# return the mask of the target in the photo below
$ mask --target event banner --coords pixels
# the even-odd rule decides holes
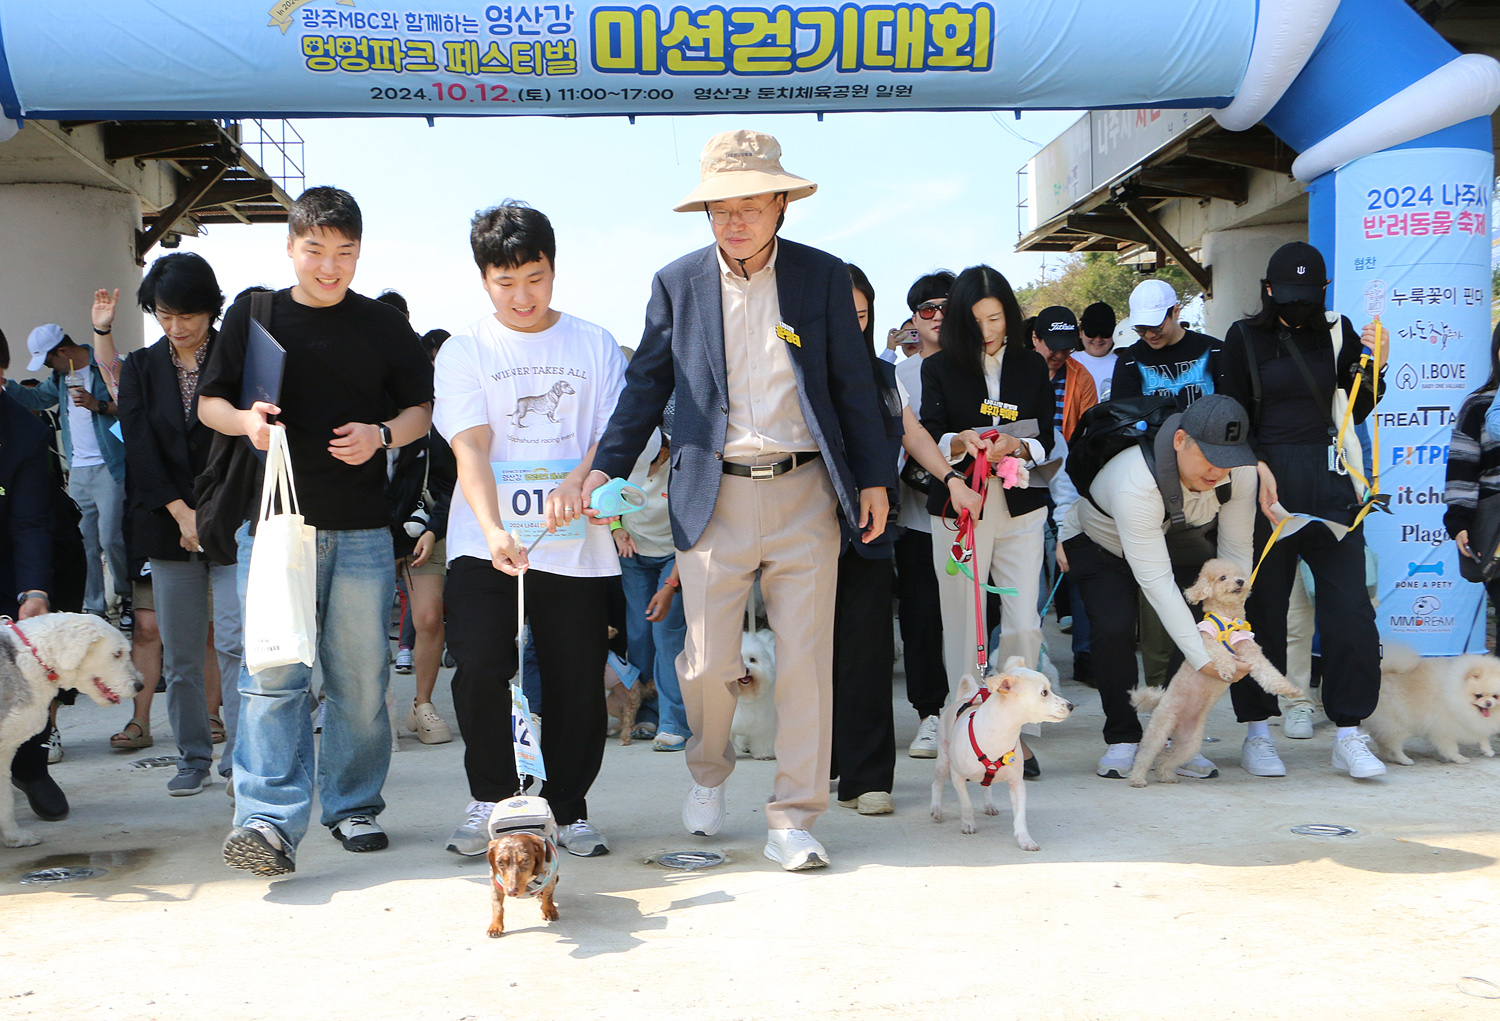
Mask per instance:
[[[1366,536],[1379,564],[1377,621],[1381,635],[1403,642],[1430,656],[1484,650],[1483,589],[1460,578],[1456,550],[1443,526],[1445,475],[1452,427],[1463,399],[1487,380],[1490,363],[1490,217],[1494,172],[1491,154],[1465,149],[1392,150],[1356,160],[1336,171],[1336,305],[1358,328],[1378,315],[1392,337],[1385,393],[1369,426],[1379,426],[1380,490],[1390,496],[1390,514],[1375,512],[1366,517]]]
[[[742,111],[1222,106],[1241,84],[1256,24],[1256,0],[1155,0],[1147,5],[1108,0],[935,0],[860,4],[710,3],[481,3],[469,0],[274,0],[205,3],[200,0],[0,0],[0,102],[9,116],[87,118],[332,115],[673,114]]]

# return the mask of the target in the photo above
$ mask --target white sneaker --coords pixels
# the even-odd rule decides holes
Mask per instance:
[[[909,757],[924,759],[936,758],[938,750],[938,731],[939,717],[934,715],[922,718],[915,738],[909,747]]]
[[[54,724],[49,727],[46,744],[47,752],[47,761],[49,765],[58,763],[62,761],[65,755],[58,727]]]
[[[724,785],[706,787],[695,783],[686,796],[682,811],[682,822],[688,832],[700,836],[711,836],[718,833],[724,822],[727,811],[724,795]]]
[[[411,674],[413,670],[413,655],[412,650],[404,648],[399,649],[394,664],[394,672],[398,674]]]
[[[558,828],[557,843],[571,854],[582,857],[593,857],[608,854],[609,848],[603,835],[586,820],[579,820]]]
[[[1217,777],[1219,773],[1217,766],[1203,755],[1199,754],[1192,759],[1178,766],[1175,771],[1177,775],[1198,779],[1208,779]]]
[[[484,801],[471,801],[466,809],[465,818],[455,830],[446,846],[447,850],[466,856],[477,856],[485,853],[489,844],[488,823],[496,803]]]
[[[439,716],[431,703],[422,703],[418,704],[414,702],[404,723],[408,730],[416,733],[423,744],[439,744],[451,742],[453,738],[452,732],[444,720]]]
[[[1284,736],[1290,739],[1311,739],[1314,735],[1314,711],[1311,705],[1300,703],[1291,707],[1287,712],[1283,720],[1282,728]]]
[[[1277,752],[1271,738],[1263,735],[1247,737],[1242,746],[1241,767],[1251,775],[1263,777],[1282,777],[1286,775],[1286,767]]]
[[[1352,778],[1369,778],[1385,774],[1388,768],[1369,750],[1370,735],[1357,731],[1354,735],[1335,740],[1332,751],[1332,764],[1336,769],[1347,771]]]
[[[1107,778],[1122,779],[1129,776],[1138,747],[1138,743],[1118,743],[1108,745],[1106,752],[1099,761],[1096,771],[1098,776]]]
[[[786,871],[796,871],[824,867],[829,864],[829,858],[825,849],[806,829],[770,829],[764,852],[765,857],[780,864]]]

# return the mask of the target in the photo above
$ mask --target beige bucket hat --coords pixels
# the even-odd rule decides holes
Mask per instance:
[[[700,157],[701,184],[673,209],[678,212],[694,212],[703,209],[706,203],[744,197],[771,192],[786,192],[789,202],[812,195],[818,187],[815,183],[788,173],[781,166],[781,148],[776,139],[768,134],[744,129],[717,134],[707,142]]]

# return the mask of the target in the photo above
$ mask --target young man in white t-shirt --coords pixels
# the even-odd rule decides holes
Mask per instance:
[[[1118,356],[1115,351],[1114,333],[1116,325],[1116,316],[1112,307],[1103,301],[1093,303],[1086,308],[1079,320],[1079,328],[1084,350],[1075,353],[1074,357],[1087,368],[1094,380],[1099,402],[1110,400],[1113,375]]]
[[[472,799],[447,848],[463,855],[481,855],[488,845],[487,822],[494,804],[519,790],[511,736],[510,679],[517,673],[517,575],[524,571],[525,608],[537,650],[542,694],[540,744],[547,777],[542,790],[560,827],[558,843],[584,858],[607,853],[607,843],[587,819],[586,795],[601,766],[606,724],[603,682],[608,636],[608,579],[621,571],[609,531],[574,522],[582,507],[563,507],[563,491],[576,493],[623,386],[625,357],[609,331],[551,308],[556,240],[547,217],[523,204],[508,202],[475,215],[470,245],[496,312],[447,340],[435,361],[435,425],[451,445],[459,468],[447,532],[447,643],[457,663],[453,686],[456,717],[466,743],[465,766]],[[544,529],[551,531],[529,555],[512,531],[527,543]],[[567,474],[576,482],[545,496]]]

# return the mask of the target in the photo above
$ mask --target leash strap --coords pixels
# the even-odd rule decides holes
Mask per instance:
[[[47,679],[55,683],[61,681],[58,672],[44,661],[35,647],[12,619],[8,617],[0,617],[0,621],[10,628],[21,642],[30,652],[44,671]]]

